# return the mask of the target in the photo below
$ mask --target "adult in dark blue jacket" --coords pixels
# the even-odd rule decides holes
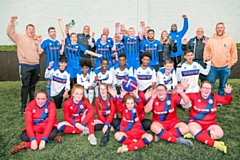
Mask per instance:
[[[186,32],[187,32],[188,28],[188,19],[186,15],[182,15],[182,16],[184,19],[183,29],[180,31],[177,30],[177,26],[176,24],[172,24],[170,34],[169,32],[169,37],[170,37],[173,42],[174,40],[174,45],[177,46],[177,52],[175,52],[175,53],[171,51],[171,55],[170,56],[171,58],[174,62],[174,68],[176,68],[177,64],[179,64],[181,62],[181,58],[183,54],[182,45],[182,39]]]

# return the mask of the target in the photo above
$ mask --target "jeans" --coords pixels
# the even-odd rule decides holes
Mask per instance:
[[[208,75],[207,76],[207,80],[212,83],[213,88],[214,90],[214,85],[216,81],[217,76],[219,76],[219,80],[220,84],[219,82],[218,93],[219,95],[224,96],[224,89],[228,79],[231,73],[231,69],[227,67],[228,66],[218,68],[218,67],[211,66],[211,68]]]

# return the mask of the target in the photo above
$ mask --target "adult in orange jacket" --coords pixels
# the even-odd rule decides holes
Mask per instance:
[[[224,89],[228,79],[231,73],[231,68],[237,61],[238,60],[236,43],[235,40],[226,33],[224,23],[220,22],[216,25],[216,34],[215,34],[210,38],[205,46],[204,53],[204,60],[211,60],[211,68],[209,73],[207,77],[207,80],[211,82],[213,86],[216,80],[217,76],[219,76],[220,82],[218,89],[218,94],[222,96],[224,95]]]

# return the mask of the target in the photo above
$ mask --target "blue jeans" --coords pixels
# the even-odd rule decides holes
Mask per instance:
[[[216,81],[217,76],[219,76],[219,80],[220,84],[219,82],[218,93],[219,95],[224,96],[224,89],[228,79],[231,73],[231,69],[227,67],[228,66],[218,68],[218,67],[211,66],[211,68],[208,75],[207,76],[207,80],[211,82],[214,90],[214,85]]]

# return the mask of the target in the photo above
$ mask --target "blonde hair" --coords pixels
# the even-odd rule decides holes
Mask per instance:
[[[160,39],[161,44],[169,44],[171,42],[171,38],[168,36],[167,37],[167,41],[164,41],[162,37],[163,33],[166,33],[168,35],[168,32],[165,30],[163,30],[161,34]]]

